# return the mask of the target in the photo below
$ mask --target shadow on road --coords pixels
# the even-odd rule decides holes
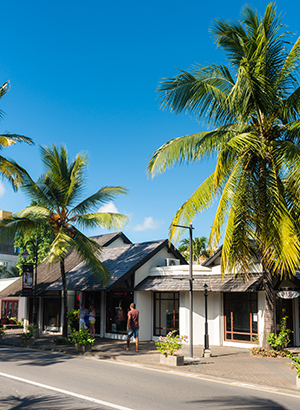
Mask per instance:
[[[18,349],[14,350],[13,348],[9,347],[10,348],[0,347],[0,362],[20,362],[20,366],[26,365],[37,366],[41,366],[45,367],[46,366],[65,362],[72,359],[72,357],[67,355],[56,353],[55,354],[48,352],[43,351],[42,355],[40,354],[41,352],[30,349]]]
[[[66,397],[58,396],[60,397],[40,396],[41,395],[35,396],[31,395],[26,397],[20,397],[13,395],[6,398],[1,398],[0,405],[0,409],[10,410],[27,409],[34,410],[43,409],[60,410],[64,409],[81,410],[84,408],[93,409],[97,409],[99,410],[99,406],[91,404],[84,403],[80,400],[81,404],[77,403],[74,407],[74,400],[70,401],[70,399]]]
[[[286,410],[287,408],[280,405],[272,400],[259,398],[251,396],[250,397],[240,396],[233,396],[229,398],[219,397],[215,397],[211,399],[203,400],[192,401],[187,403],[198,403],[203,408],[207,408],[211,409],[215,408],[219,410],[220,409],[234,409],[238,410],[240,409],[244,409],[275,410]]]

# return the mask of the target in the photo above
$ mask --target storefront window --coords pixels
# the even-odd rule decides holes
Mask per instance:
[[[2,300],[1,318],[4,319],[14,317],[18,318],[18,301],[14,300]]]
[[[44,301],[44,330],[56,332],[58,332],[60,328],[60,321],[61,303],[61,299],[59,298],[45,298]]]
[[[258,336],[257,296],[257,293],[224,293],[225,331],[225,340],[231,340],[253,342]]]
[[[179,330],[179,292],[155,292],[154,295],[154,336],[164,336],[170,331]]]
[[[123,291],[115,291],[107,294],[107,300],[106,313],[107,317],[106,326],[106,332],[113,333],[121,333],[123,334],[127,332],[127,314],[130,309],[130,305],[133,301],[133,292]]]

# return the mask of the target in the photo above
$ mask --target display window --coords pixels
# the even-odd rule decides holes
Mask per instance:
[[[133,292],[125,291],[116,291],[107,293],[106,306],[106,314],[107,318],[106,323],[106,332],[111,333],[116,333],[127,334],[127,315],[130,309],[130,305],[133,301]]]
[[[18,318],[18,300],[2,300],[1,314],[1,318],[4,319],[8,319],[12,317]]]
[[[179,330],[179,292],[155,292],[154,295],[154,336],[164,336],[171,331],[175,330]]]
[[[258,319],[257,294],[256,292],[250,293],[237,293],[233,292],[231,293],[224,293],[224,302],[225,340],[239,341],[244,342],[256,342],[258,339]]]

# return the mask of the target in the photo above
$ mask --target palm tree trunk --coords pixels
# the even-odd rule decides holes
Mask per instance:
[[[264,326],[263,339],[262,348],[269,349],[270,347],[266,339],[267,335],[271,333],[275,333],[276,329],[276,318],[275,314],[276,312],[275,297],[271,272],[267,269],[264,269],[263,278],[264,287],[265,295],[264,321]]]
[[[63,303],[64,307],[63,316],[63,336],[66,337],[67,337],[68,333],[68,307],[67,288],[66,280],[65,269],[64,260],[60,262],[60,267],[62,280],[63,288]]]

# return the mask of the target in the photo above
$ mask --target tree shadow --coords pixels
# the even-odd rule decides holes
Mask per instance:
[[[52,396],[30,395],[25,397],[21,397],[13,395],[10,396],[5,398],[1,398],[0,405],[0,409],[11,410],[27,409],[28,410],[48,409],[55,410],[68,409],[72,408],[72,410],[81,410],[84,408],[95,409],[99,410],[99,406],[94,405],[91,403],[87,404],[80,400],[76,399],[76,404],[74,408],[74,399],[68,398],[61,395],[53,397]]]
[[[0,358],[2,362],[20,362],[20,366],[26,365],[39,366],[45,367],[46,366],[65,362],[73,358],[72,357],[64,354],[58,353],[51,353],[44,350],[42,356],[40,353],[42,352],[31,349],[19,349],[13,350],[10,346],[6,349],[4,348],[0,349]]]
[[[260,398],[253,396],[248,397],[242,396],[220,397],[215,397],[211,399],[196,400],[188,402],[189,403],[198,404],[205,409],[206,405],[209,409],[217,408],[216,409],[247,409],[272,410],[286,410],[287,408],[279,404],[272,400]]]

